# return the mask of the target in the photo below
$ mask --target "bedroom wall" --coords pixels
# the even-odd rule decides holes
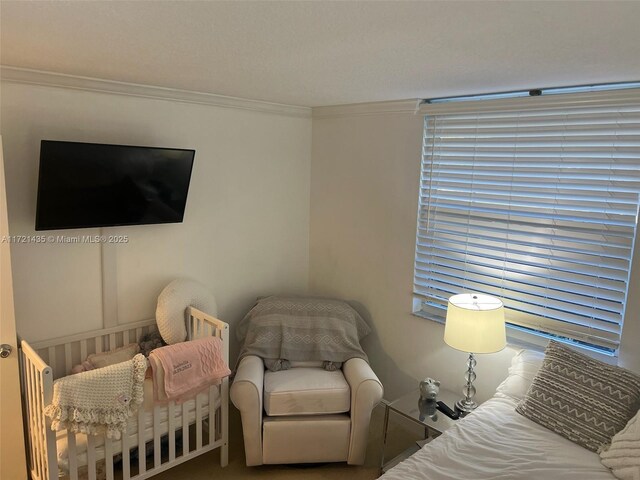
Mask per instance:
[[[374,368],[385,385],[385,398],[392,399],[416,386],[417,381],[427,376],[441,380],[447,389],[462,389],[466,355],[447,346],[443,340],[444,326],[412,315],[412,284],[423,125],[423,117],[415,114],[415,101],[405,101],[315,108],[313,113],[310,240],[310,290],[313,294],[338,296],[359,302],[369,313],[375,332],[364,345]],[[511,359],[520,346],[509,346],[498,354],[478,355],[477,376],[478,398],[483,399],[490,397],[507,372]],[[618,364],[640,374],[640,352],[637,347],[640,336],[640,303],[632,298],[628,303]],[[640,249],[636,249],[630,278],[629,293],[640,290]]]
[[[219,317],[232,324],[242,317],[256,296],[280,292],[306,292],[308,277],[308,246],[311,126],[310,113],[276,114],[253,110],[250,102],[231,108],[117,94],[3,81],[1,87],[1,130],[4,140],[10,231],[12,235],[33,235],[40,139],[194,148],[196,155],[185,216],[183,224],[138,226],[104,229],[105,234],[127,234],[130,242],[115,246],[115,259],[119,324],[153,318],[157,296],[168,281],[185,275],[205,283],[218,299]],[[102,306],[101,247],[95,244],[15,244],[11,246],[18,333],[32,342],[102,327]],[[50,232],[57,235],[99,234],[99,229]]]
[[[418,380],[428,376],[441,380],[446,388],[457,391],[463,387],[466,355],[445,345],[443,339],[443,325],[411,315],[413,267],[423,119],[413,113],[414,104],[391,103],[372,106],[372,113],[363,107],[314,108],[312,148],[310,252],[310,291],[315,294],[339,296],[359,302],[368,310],[375,332],[366,342],[365,347],[373,367],[385,386],[385,398],[392,399],[416,387]],[[477,378],[478,398],[485,399],[490,396],[506,373],[515,350],[508,348],[498,354],[478,355]]]

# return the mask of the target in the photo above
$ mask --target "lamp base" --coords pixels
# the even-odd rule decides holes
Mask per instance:
[[[472,400],[464,398],[456,402],[455,407],[456,409],[465,414],[471,412],[477,408],[478,407],[477,403]]]
[[[469,357],[467,363],[467,370],[465,374],[466,385],[464,386],[463,391],[464,397],[456,403],[456,407],[462,414],[466,414],[476,409],[478,405],[473,399],[476,393],[476,389],[473,384],[474,380],[477,378],[473,368],[476,366],[476,361],[473,353],[469,353]]]

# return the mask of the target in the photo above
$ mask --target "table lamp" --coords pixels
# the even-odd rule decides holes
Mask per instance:
[[[469,353],[465,378],[467,383],[463,389],[464,398],[456,403],[456,408],[465,413],[473,411],[477,406],[473,399],[477,389],[472,385],[476,377],[474,370],[476,363],[474,354],[489,353],[494,353],[503,349],[506,344],[506,336],[503,304],[499,299],[487,295],[471,293],[466,293],[449,297],[446,318],[444,340],[447,344],[455,349]]]

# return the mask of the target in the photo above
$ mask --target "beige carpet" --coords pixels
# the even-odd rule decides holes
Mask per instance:
[[[384,413],[384,407],[378,406],[373,413],[365,466],[349,466],[345,463],[298,466],[293,465],[248,467],[245,464],[241,425],[239,413],[234,407],[230,408],[230,422],[229,426],[230,438],[229,463],[227,467],[221,468],[219,462],[219,450],[210,452],[153,477],[154,480],[172,480],[251,479],[307,479],[311,480],[330,479],[368,480],[377,478],[379,474],[382,426]],[[390,419],[390,427],[386,458],[388,459],[403,449],[415,438],[411,438],[415,433],[402,428],[402,423],[395,417]]]

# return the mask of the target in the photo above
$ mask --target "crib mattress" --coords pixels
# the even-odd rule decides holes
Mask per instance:
[[[209,412],[209,391],[208,389],[194,398],[174,407],[174,424],[177,431],[183,423],[183,410],[185,411],[188,425],[194,424],[196,420],[196,400],[200,405],[203,419],[208,418]],[[144,413],[144,433],[145,443],[154,439],[154,420],[153,383],[149,378],[144,381],[144,402],[141,407]],[[57,452],[59,468],[68,471],[68,438],[66,429],[57,433]],[[87,436],[83,434],[76,434],[76,455],[78,467],[87,465]],[[127,431],[127,443],[131,449],[138,446],[138,439],[139,417],[136,413],[129,421]],[[169,406],[159,406],[157,410],[159,417],[159,424],[160,436],[166,435],[169,430]],[[103,434],[95,437],[95,456],[97,462],[106,458]],[[112,440],[112,450],[114,456],[122,452],[122,440]],[[216,409],[220,406],[219,390],[214,388],[214,405]]]

